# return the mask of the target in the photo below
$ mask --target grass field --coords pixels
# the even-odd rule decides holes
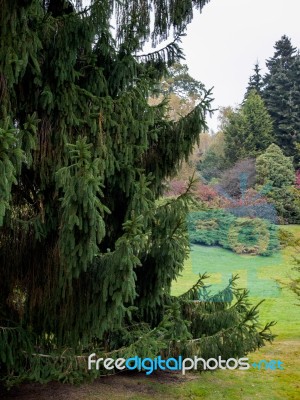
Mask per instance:
[[[296,338],[300,339],[300,308],[296,306],[297,300],[294,294],[284,287],[279,282],[285,283],[289,281],[290,277],[294,275],[292,259],[293,249],[289,247],[270,257],[239,255],[229,250],[224,249],[220,247],[198,246],[194,246],[193,251],[190,257],[186,262],[184,271],[182,275],[174,284],[172,292],[175,295],[179,295],[189,289],[196,281],[199,273],[207,272],[210,276],[206,283],[213,286],[211,288],[212,294],[216,289],[220,289],[228,284],[228,278],[233,274],[238,274],[240,278],[238,283],[239,287],[250,289],[250,299],[254,304],[264,299],[266,299],[260,307],[261,321],[264,322],[276,319],[277,324],[273,329],[275,334],[278,335],[278,339]],[[295,235],[300,238],[300,226],[289,226],[284,228]]]
[[[186,264],[182,276],[174,283],[173,294],[179,294],[190,288],[197,279],[197,274],[207,271],[212,274],[209,283],[226,285],[227,274],[238,273],[241,277],[239,287],[248,287],[252,293],[251,301],[255,304],[264,296],[267,300],[260,306],[261,322],[276,320],[277,324],[272,330],[278,336],[273,343],[248,356],[250,363],[257,362],[262,359],[269,361],[273,359],[282,361],[284,370],[259,370],[252,368],[246,371],[234,370],[221,370],[199,374],[195,373],[188,374],[184,377],[179,373],[155,373],[149,377],[139,373],[129,374],[121,374],[117,376],[101,378],[93,383],[78,387],[63,385],[57,383],[40,386],[36,384],[23,387],[21,391],[14,391],[4,399],[17,398],[21,400],[34,400],[38,399],[49,400],[53,398],[57,400],[91,400],[106,399],[110,400],[121,399],[141,400],[146,399],[174,399],[235,400],[239,399],[246,400],[254,399],[263,400],[300,400],[300,308],[296,304],[297,300],[293,293],[280,285],[275,281],[287,282],[292,272],[292,248],[283,249],[280,255],[264,258],[239,256],[229,251],[218,248],[194,248],[194,252]],[[300,226],[290,226],[285,228],[300,238]],[[270,291],[264,290],[271,285],[274,288]]]

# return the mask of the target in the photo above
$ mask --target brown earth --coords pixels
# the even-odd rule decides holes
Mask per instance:
[[[99,378],[92,383],[85,384],[78,386],[53,382],[44,385],[36,383],[26,383],[12,389],[8,393],[5,389],[0,390],[0,400],[10,400],[14,399],[23,400],[104,400],[127,399],[136,399],[140,398],[144,395],[150,396],[156,399],[159,392],[160,386],[183,383],[197,378],[198,374],[189,374],[185,377],[179,372],[159,372],[155,371],[151,376],[147,376],[143,373],[133,372],[124,372],[114,375]],[[164,397],[166,400],[170,397]]]

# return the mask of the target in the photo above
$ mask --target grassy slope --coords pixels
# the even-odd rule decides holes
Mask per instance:
[[[207,271],[211,277],[208,281],[208,284],[216,284],[219,288],[226,286],[226,278],[233,273],[238,273],[240,277],[239,286],[248,288],[250,291],[250,295],[254,293],[256,295],[251,297],[251,302],[256,303],[263,299],[266,299],[260,307],[261,323],[276,319],[277,324],[273,329],[275,334],[278,335],[278,339],[300,338],[300,317],[299,313],[300,309],[296,305],[297,300],[296,296],[277,282],[287,282],[293,274],[292,267],[293,267],[292,260],[293,248],[287,248],[282,251],[280,256],[268,257],[263,257],[241,256],[224,249],[199,246],[195,250],[196,256],[191,257],[186,261],[186,265],[182,275],[173,286],[173,294],[177,295],[186,291],[194,284],[198,277],[198,273]],[[291,226],[284,228],[300,237],[300,226]],[[272,292],[268,291],[268,286],[273,286]],[[222,266],[223,275],[219,272]],[[255,273],[251,273],[251,269],[255,269]],[[200,253],[197,260],[197,251]]]

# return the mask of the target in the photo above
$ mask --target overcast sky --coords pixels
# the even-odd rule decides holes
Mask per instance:
[[[231,105],[236,106],[242,101],[249,78],[252,73],[254,63],[258,60],[263,71],[265,71],[265,60],[273,56],[274,52],[274,45],[284,34],[290,37],[294,47],[300,48],[300,0],[211,0],[203,9],[202,14],[196,13],[192,23],[188,26],[187,35],[182,42],[182,46],[186,55],[186,62],[193,77],[203,82],[207,88],[214,87],[213,93],[215,98],[214,107]],[[217,130],[217,112],[215,117],[207,122],[211,128]]]
[[[291,38],[294,47],[300,48],[300,0],[211,0],[203,9],[202,13],[195,11],[192,23],[188,25],[187,34],[182,41],[182,47],[186,56],[185,63],[189,66],[190,74],[195,78],[203,82],[207,88],[214,87],[213,94],[214,98],[213,109],[222,106],[236,106],[242,101],[249,78],[253,71],[254,65],[258,59],[263,72],[265,72],[265,60],[273,56],[274,52],[273,46],[284,34]],[[216,112],[213,118],[208,120],[208,126],[216,132],[218,124]],[[91,1],[83,0],[83,4],[87,5]]]

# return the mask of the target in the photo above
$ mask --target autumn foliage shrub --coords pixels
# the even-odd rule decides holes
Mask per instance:
[[[195,199],[199,201],[199,204],[203,205],[204,208],[223,208],[230,205],[230,203],[225,197],[218,193],[217,189],[213,186],[205,184],[201,182],[197,182],[194,186],[192,192]],[[184,193],[188,185],[187,181],[181,180],[173,180],[168,183],[168,188],[165,193],[165,196],[169,197],[170,196],[178,196]]]

